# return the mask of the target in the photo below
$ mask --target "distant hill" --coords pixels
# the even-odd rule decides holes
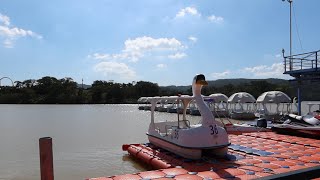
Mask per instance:
[[[288,80],[280,79],[271,78],[265,79],[249,79],[240,78],[236,79],[220,79],[211,81],[209,80],[208,82],[209,86],[213,86],[218,87],[218,88],[226,85],[231,84],[235,86],[242,84],[249,84],[254,81],[265,81],[269,83],[277,85],[282,84],[289,84],[289,82]]]
[[[289,84],[289,80],[271,78],[267,79],[250,79],[240,78],[238,79],[224,79],[212,80],[208,80],[208,84],[209,86],[222,87],[226,85],[231,84],[236,86],[242,84],[249,84],[250,82],[257,81],[267,81],[268,83],[277,84],[275,85],[282,84]],[[191,85],[187,86],[177,86],[171,85],[169,86],[161,86],[161,88],[167,88],[171,90],[176,90],[185,91],[191,88]]]
[[[218,88],[226,85],[231,84],[235,86],[242,84],[250,84],[250,82],[255,81],[267,81],[268,83],[277,84],[275,85],[284,84],[286,85],[289,84],[289,80],[271,78],[267,79],[251,79],[240,78],[236,79],[224,79],[212,80],[208,80],[209,87],[210,86],[214,86]],[[171,85],[169,86],[160,86],[160,88],[165,89],[172,91],[178,91],[185,92],[191,89],[191,85],[183,86],[179,86]],[[91,88],[91,85],[89,85],[83,84],[83,88],[86,89]],[[81,88],[82,86],[82,84],[78,84],[77,82],[77,87]]]
[[[191,85],[187,86],[177,86],[172,85],[168,86],[160,86],[160,88],[166,89],[172,91],[180,91],[184,92],[190,89],[191,87]]]
[[[288,80],[271,78],[265,79],[249,79],[239,78],[237,79],[228,79],[208,80],[208,87],[204,88],[203,93],[208,95],[212,91],[218,90],[218,92],[225,93],[226,95],[230,95],[233,93],[241,91],[247,87],[246,91],[250,93],[256,97],[267,90],[261,87],[257,87],[253,89],[248,86],[242,86],[246,84],[251,84],[251,82],[260,81],[264,81],[271,84],[275,85],[275,87],[268,90],[278,90],[282,91],[286,93],[291,97],[297,97],[297,88],[298,86],[296,82],[291,82]],[[315,82],[307,81],[303,81],[300,88],[301,96],[301,100],[320,101],[320,84]],[[170,86],[160,86],[160,93],[165,94],[168,92],[175,92],[175,94],[180,93],[187,94],[191,94],[191,85],[187,86],[176,86],[172,85]],[[230,84],[233,85],[235,89],[225,89],[225,87]],[[237,87],[242,87],[238,90]],[[207,89],[209,91],[204,91]]]

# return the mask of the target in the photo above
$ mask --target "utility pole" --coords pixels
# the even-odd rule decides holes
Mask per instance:
[[[83,83],[83,77],[82,80],[82,90],[84,88]]]
[[[292,6],[293,0],[282,0],[283,2],[286,1],[290,4],[290,50],[289,54],[290,52],[289,59],[289,69],[290,67],[289,71],[292,71],[293,69],[293,65],[292,48]],[[297,87],[298,103],[298,114],[301,115],[301,82],[302,84],[300,77],[296,77],[297,81],[298,79]],[[283,49],[283,53],[284,55],[284,51]],[[286,72],[286,69],[285,70]]]
[[[290,71],[294,69],[292,69],[293,67],[292,51],[292,4],[293,0],[287,0],[287,1],[290,5],[290,57],[289,55],[290,61]],[[283,2],[286,0],[282,0]]]
[[[290,6],[290,55],[291,69],[290,69],[291,71],[293,66],[292,51],[292,0],[286,0],[289,2]]]

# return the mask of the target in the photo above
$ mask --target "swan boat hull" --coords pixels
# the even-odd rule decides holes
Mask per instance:
[[[148,139],[151,144],[169,151],[173,153],[188,159],[200,159],[204,154],[206,155],[223,156],[227,154],[228,147],[230,144],[226,135],[226,131],[222,127],[214,125],[210,125],[207,127],[202,126],[201,124],[193,125],[189,126],[186,122],[180,121],[180,123],[174,122],[161,122],[150,124],[149,129],[147,133]]]
[[[164,140],[155,136],[149,135],[147,134],[150,143],[158,147],[160,147],[180,156],[185,157],[191,159],[200,159],[202,155],[202,150],[200,149],[189,148],[185,147],[179,146],[170,142]]]
[[[154,145],[158,147],[160,147],[175,154],[188,159],[192,159],[194,160],[201,159],[202,156],[203,158],[204,153],[211,155],[224,156],[229,144],[223,145],[223,146],[203,147],[196,147],[198,148],[191,147],[187,147],[179,145],[163,139],[156,136],[151,135],[147,133],[149,142]]]

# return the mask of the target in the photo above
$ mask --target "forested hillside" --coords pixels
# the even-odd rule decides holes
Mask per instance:
[[[158,96],[168,96],[180,94],[192,94],[191,86],[160,86],[156,83],[141,81],[134,83],[119,83],[100,80],[94,81],[92,85],[79,85],[70,78],[58,79],[54,77],[47,76],[37,80],[31,79],[23,81],[16,81],[14,86],[4,86],[0,87],[0,103],[5,104],[97,104],[120,103],[135,103],[139,97]],[[296,83],[290,83],[286,80],[278,79],[220,79],[222,80],[208,81],[209,85],[203,88],[202,93],[204,95],[209,95],[215,93],[222,93],[229,96],[237,92],[248,92],[257,98],[261,94],[266,91],[276,90],[286,92],[291,98],[296,97]],[[302,96],[302,100],[320,100],[320,84],[308,82],[303,82],[303,87],[301,88]]]

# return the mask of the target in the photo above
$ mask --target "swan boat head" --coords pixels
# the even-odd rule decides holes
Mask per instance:
[[[201,91],[202,87],[208,85],[207,81],[205,80],[205,76],[202,74],[197,74],[194,78],[192,84],[192,86],[193,96],[200,95],[201,97]]]
[[[212,113],[212,112],[208,106],[207,103],[205,103],[201,94],[201,91],[202,87],[208,85],[208,83],[205,79],[205,76],[202,74],[197,74],[194,78],[192,84],[193,97],[195,100],[200,112],[202,120],[201,124],[203,125],[201,126],[209,126],[213,124],[215,124],[221,126],[221,123],[217,121],[215,121],[215,119]]]

